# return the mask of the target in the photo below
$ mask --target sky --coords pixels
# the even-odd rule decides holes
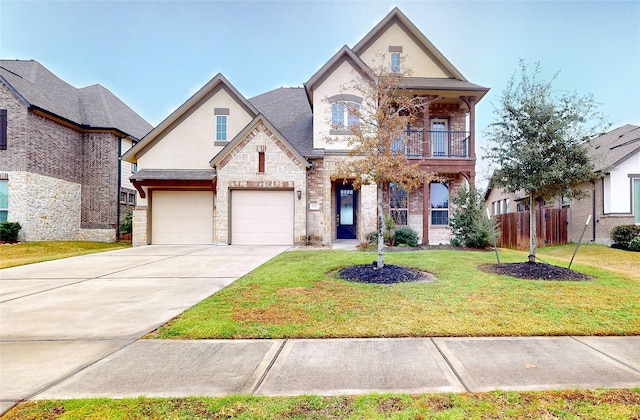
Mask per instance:
[[[546,81],[556,76],[552,86],[560,93],[593,94],[613,128],[626,124],[640,125],[640,1],[396,1],[158,1],[60,1],[0,0],[0,59],[36,59],[64,81],[79,88],[95,84],[102,84],[153,125],[157,125],[218,73],[222,73],[247,98],[284,86],[301,86],[344,45],[352,47],[395,7],[400,9],[470,82],[492,88],[476,107],[477,152],[480,157],[477,170],[480,183],[485,182],[489,174],[488,163],[481,158],[486,129],[494,120],[494,108],[507,83],[517,70],[521,59],[532,66],[539,61]]]

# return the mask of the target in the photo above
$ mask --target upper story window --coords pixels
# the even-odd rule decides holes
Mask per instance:
[[[359,117],[361,98],[353,95],[336,95],[328,99],[330,100],[331,106],[331,134],[348,134],[353,127],[357,127],[359,124]]]
[[[401,73],[401,60],[402,46],[389,46],[390,68],[390,72],[395,73]]]
[[[228,141],[228,126],[229,108],[215,108],[214,111],[216,123],[215,128],[216,134],[215,141]]]
[[[7,148],[7,110],[5,109],[0,109],[0,150],[6,150]]]

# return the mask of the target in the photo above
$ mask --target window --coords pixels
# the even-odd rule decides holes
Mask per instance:
[[[265,173],[265,152],[263,151],[259,151],[258,154],[258,173]]]
[[[8,213],[8,180],[0,180],[0,222],[4,222],[7,221]]]
[[[217,115],[216,118],[216,140],[219,141],[226,141],[227,139],[227,116],[225,115]]]
[[[214,108],[215,122],[216,125],[215,128],[216,133],[215,136],[216,141],[227,141],[228,137],[228,124],[229,108]]]
[[[128,195],[128,201],[130,205],[135,205],[136,197],[136,195],[132,193]]]
[[[395,224],[398,225],[404,226],[408,224],[408,192],[400,188],[395,184],[391,182],[389,191],[390,203],[390,214],[393,219]]]
[[[448,209],[449,191],[447,183],[431,183],[430,186],[431,225],[448,225]]]
[[[510,211],[510,201],[507,197],[507,199],[505,199],[505,213],[509,213]]]
[[[5,109],[0,109],[0,150],[6,150],[7,148],[7,110]]]
[[[120,202],[123,203],[127,203],[127,198],[128,200],[127,193],[125,192],[120,192]]]
[[[347,102],[341,101],[332,103],[332,123],[331,130],[344,131],[350,130],[353,127],[359,125],[359,104],[352,102]]]
[[[137,171],[137,163],[132,163],[131,166],[131,173],[136,173]]]
[[[640,223],[640,178],[633,178],[633,197],[634,197],[633,201],[634,223]]]
[[[400,52],[391,52],[390,55],[390,71],[393,73],[400,73],[401,71],[401,65]]]

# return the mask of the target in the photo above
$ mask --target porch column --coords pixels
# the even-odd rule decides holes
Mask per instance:
[[[437,95],[425,95],[423,103],[423,157],[430,157],[430,104],[439,98]]]
[[[469,108],[469,129],[470,133],[469,148],[469,158],[476,159],[475,146],[475,114],[476,96],[461,96],[460,98],[466,103]]]
[[[430,205],[430,184],[427,182],[423,182],[423,195],[422,228],[422,241],[424,245],[429,245],[429,233],[428,235],[429,227]]]

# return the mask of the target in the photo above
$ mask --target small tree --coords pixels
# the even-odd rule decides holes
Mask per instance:
[[[484,208],[483,194],[472,184],[468,189],[466,185],[462,186],[452,200],[454,210],[450,222],[451,229],[454,236],[453,244],[476,248],[485,248],[490,244],[492,226]]]
[[[362,104],[349,110],[350,114],[357,118],[358,122],[350,127],[351,134],[346,140],[349,147],[351,159],[337,163],[333,178],[353,179],[353,186],[356,190],[362,185],[373,182],[377,185],[378,252],[377,267],[381,269],[384,265],[383,202],[383,191],[393,183],[407,191],[417,188],[424,182],[430,182],[435,176],[420,170],[418,165],[410,165],[401,147],[394,146],[403,142],[405,129],[415,121],[423,106],[429,106],[424,98],[414,97],[402,89],[407,72],[393,73],[387,71],[384,65],[378,65],[344,88],[357,93],[363,98]],[[380,63],[386,63],[384,57],[379,57]]]
[[[520,61],[520,77],[513,76],[503,93],[494,112],[496,121],[490,125],[488,132],[488,146],[485,150],[487,158],[497,166],[493,179],[496,186],[511,192],[526,191],[529,196],[530,218],[530,239],[529,262],[535,262],[536,246],[536,219],[535,202],[540,199],[549,199],[562,195],[569,198],[575,198],[584,195],[578,185],[592,179],[593,165],[589,159],[588,148],[591,139],[604,131],[607,126],[605,119],[597,110],[597,104],[592,95],[580,96],[574,94],[553,92],[552,84],[558,74],[549,81],[539,80],[541,68],[537,63],[532,73],[528,74],[525,62]]]

